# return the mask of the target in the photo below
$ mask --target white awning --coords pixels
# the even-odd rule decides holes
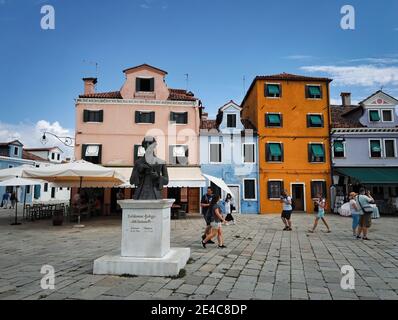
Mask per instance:
[[[176,187],[185,187],[198,188],[206,186],[206,179],[202,176],[201,171],[199,167],[168,167],[169,183],[167,187],[171,188]],[[121,175],[129,182],[133,168],[131,167],[126,168],[126,167],[121,168],[115,167],[111,169],[113,169]],[[126,184],[120,187],[132,187]]]

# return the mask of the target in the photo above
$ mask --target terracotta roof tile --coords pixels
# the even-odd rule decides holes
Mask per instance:
[[[187,92],[186,90],[180,89],[169,89],[170,96],[169,94],[168,100],[179,101],[194,101],[198,100],[191,91]]]
[[[364,127],[359,121],[359,119],[362,115],[363,110],[361,106],[355,105],[350,106],[332,105],[331,108],[332,128],[359,128]]]
[[[258,76],[254,79],[257,80],[281,80],[302,81],[322,81],[331,82],[332,80],[328,78],[320,77],[314,77],[285,73],[281,73],[279,74],[262,76]]]
[[[22,159],[35,161],[48,162],[49,162],[49,161],[33,154],[29,152],[24,149],[23,152]]]
[[[116,91],[112,92],[98,93],[84,94],[79,96],[79,98],[85,98],[104,99],[122,99],[122,97],[120,91]]]
[[[202,120],[201,123],[200,129],[205,129],[209,130],[214,129],[218,129],[218,126],[216,120]]]

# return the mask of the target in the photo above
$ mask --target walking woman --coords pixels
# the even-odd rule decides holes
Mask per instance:
[[[235,224],[235,221],[232,215],[233,203],[232,197],[231,194],[227,194],[226,198],[224,202],[225,213],[226,215],[225,220],[227,221],[226,225],[233,224]]]
[[[15,191],[13,191],[10,198],[11,202],[12,209],[14,209],[16,204],[18,201],[17,196]]]
[[[206,245],[213,237],[217,236],[218,243],[218,247],[221,248],[227,248],[224,244],[223,235],[222,231],[221,224],[226,222],[222,214],[219,202],[220,202],[220,197],[219,195],[215,195],[212,199],[209,208],[209,213],[211,213],[210,220],[211,231],[210,232],[202,242],[202,246],[206,249]]]
[[[349,199],[350,209],[352,220],[352,224],[353,236],[356,237],[357,235],[357,230],[359,225],[360,215],[360,209],[356,201],[357,194],[355,192],[351,192],[349,195]]]
[[[331,231],[328,224],[325,219],[325,214],[326,200],[321,196],[323,195],[319,194],[318,193],[316,202],[318,209],[318,213],[314,223],[313,229],[309,230],[310,233],[314,233],[320,219],[321,219],[327,228],[327,233],[330,233]]]

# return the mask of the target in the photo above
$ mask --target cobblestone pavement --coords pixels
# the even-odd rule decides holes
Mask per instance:
[[[279,215],[255,216],[237,216],[237,225],[224,227],[227,249],[219,249],[214,244],[203,250],[200,244],[200,234],[203,228],[203,221],[200,217],[172,222],[171,242],[174,247],[191,247],[191,259],[185,268],[186,274],[182,278],[92,276],[93,260],[106,254],[120,254],[120,219],[101,219],[86,221],[86,229],[74,229],[70,223],[60,227],[53,227],[50,221],[25,222],[20,226],[9,226],[12,214],[0,210],[0,299],[173,299],[208,299],[212,300],[231,299],[317,299],[398,299],[398,218],[387,217],[374,221],[370,234],[371,241],[354,240],[350,228],[352,219],[331,215],[327,216],[333,231],[327,235],[322,224],[315,234],[306,233],[313,221],[313,216],[298,214],[293,215],[294,231],[283,233]],[[355,290],[343,291],[340,286],[340,268],[344,265],[351,265],[356,269]],[[40,286],[42,265],[53,265],[56,272],[55,290],[42,290]]]

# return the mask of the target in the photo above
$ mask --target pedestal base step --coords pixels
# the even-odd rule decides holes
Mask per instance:
[[[162,258],[139,258],[115,256],[104,256],[94,261],[94,268],[93,273],[97,275],[124,275],[147,276],[177,276],[179,273],[185,266],[190,257],[190,248],[171,248],[169,252]]]

